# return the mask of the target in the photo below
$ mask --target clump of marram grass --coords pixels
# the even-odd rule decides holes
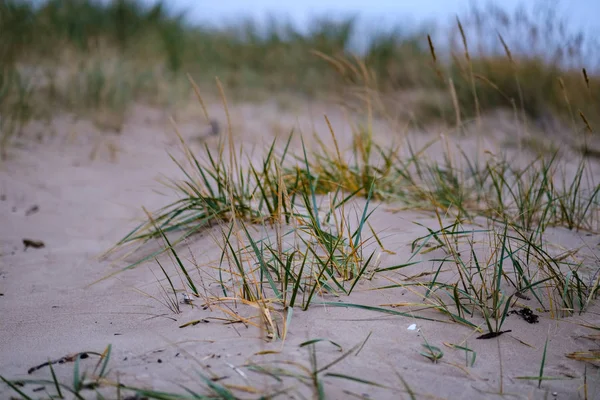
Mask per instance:
[[[430,282],[403,283],[402,287],[416,286],[426,292],[415,291],[425,301],[418,305],[436,309],[457,322],[476,328],[478,318],[482,318],[490,334],[500,333],[506,316],[521,296],[529,296],[537,301],[541,310],[549,310],[551,317],[567,316],[585,311],[598,292],[598,285],[587,259],[579,259],[574,250],[558,253],[544,238],[547,228],[560,226],[573,230],[598,232],[600,184],[594,179],[589,162],[582,157],[575,170],[570,171],[566,162],[561,161],[557,154],[538,158],[521,166],[501,156],[490,155],[487,159],[473,162],[470,156],[459,148],[455,159],[446,142],[443,162],[432,160],[424,152],[430,144],[418,151],[409,146],[409,158],[401,159],[398,152],[393,150],[383,158],[385,167],[381,170],[367,163],[351,165],[340,163],[339,148],[332,154],[324,150],[313,156],[313,162],[295,170],[313,178],[322,192],[350,188],[355,193],[365,193],[365,186],[361,186],[360,171],[368,170],[380,175],[368,181],[379,198],[403,203],[405,208],[419,208],[457,216],[457,222],[448,226],[440,225],[440,231],[429,230],[429,235],[415,242],[416,253],[405,264],[377,269],[378,273],[395,271],[416,265],[412,260],[430,241],[445,252],[445,258],[432,260],[439,263]],[[464,229],[462,220],[473,220],[477,217],[484,217],[493,225],[485,229]],[[444,280],[439,273],[454,264],[458,280]],[[359,145],[353,143],[354,153],[372,144],[367,138]],[[485,254],[475,249],[484,246]],[[375,312],[384,309],[372,307]]]
[[[216,224],[222,227],[221,256],[217,280],[223,293],[204,300],[208,303],[241,300],[258,307],[270,337],[284,337],[295,304],[306,310],[316,293],[349,294],[374,261],[375,252],[363,256],[363,247],[368,243],[360,236],[369,215],[367,208],[372,198],[393,199],[411,207],[451,214],[456,210],[457,221],[483,216],[501,227],[502,235],[492,229],[487,229],[489,254],[481,255],[474,252],[475,239],[466,240],[470,249],[459,250],[459,239],[475,232],[441,226],[439,232],[430,230],[430,234],[447,253],[438,270],[450,262],[456,266],[461,281],[452,282],[432,281],[424,298],[427,305],[447,315],[453,320],[475,327],[469,320],[478,310],[491,333],[499,333],[513,299],[500,285],[504,280],[518,293],[530,290],[543,309],[550,309],[554,315],[582,312],[595,296],[597,285],[587,282],[583,265],[550,255],[543,237],[549,226],[564,226],[570,229],[598,230],[598,196],[600,188],[592,179],[584,159],[569,177],[557,167],[557,156],[538,159],[521,167],[495,155],[475,163],[460,149],[456,160],[446,142],[443,164],[427,158],[424,149],[417,151],[409,146],[409,159],[402,160],[396,148],[384,151],[375,145],[370,125],[365,133],[356,134],[351,146],[353,164],[344,160],[333,130],[329,124],[335,152],[322,151],[308,155],[305,146],[301,155],[289,154],[291,136],[281,150],[273,140],[261,163],[238,159],[238,152],[231,144],[226,155],[223,141],[216,152],[205,147],[203,162],[182,142],[187,165],[175,161],[185,175],[185,180],[170,182],[182,198],[150,216],[150,221],[139,226],[116,245],[144,242],[162,236],[166,247],[128,266],[133,267],[167,250],[172,253],[192,295],[202,296],[196,284],[177,254],[174,246],[206,226]],[[353,231],[344,211],[345,205],[356,195],[366,196],[367,202]],[[251,224],[276,229],[275,238],[254,239],[248,228]],[[455,310],[433,292],[452,288]],[[370,268],[375,273],[387,272],[414,265],[410,260],[406,264],[387,268]],[[329,193],[330,200],[323,210],[317,199]],[[504,264],[510,258],[514,271],[507,274]],[[166,235],[178,232],[180,236],[170,242]],[[533,262],[538,265],[535,271],[528,265]],[[343,304],[352,307],[365,307],[357,304]],[[375,311],[390,312],[372,306]],[[545,295],[538,293],[543,285]],[[381,244],[374,231],[375,242]],[[333,218],[334,225],[325,224]]]
[[[408,288],[422,299],[420,306],[434,309],[448,316],[456,322],[478,329],[482,323],[491,334],[499,334],[511,308],[519,304],[520,299],[534,300],[541,312],[547,312],[554,318],[583,313],[598,294],[598,282],[594,278],[594,272],[585,259],[581,260],[571,251],[559,253],[551,244],[534,241],[530,233],[513,224],[493,224],[488,228],[467,228],[460,219],[445,226],[438,214],[440,230],[427,229],[430,233],[413,241],[413,254],[403,268],[412,267],[416,262],[411,262],[416,256],[438,251],[443,252],[441,257],[432,257],[421,262],[431,262],[432,270],[414,276],[398,286]],[[391,285],[381,289],[390,289],[399,285]]]
[[[522,165],[508,159],[505,154],[494,155],[490,153],[483,160],[475,161],[458,146],[453,152],[445,140],[445,148],[442,161],[433,160],[424,152],[434,141],[417,151],[409,144],[409,156],[405,159],[397,158],[391,162],[390,181],[395,183],[387,187],[387,198],[395,198],[407,208],[417,208],[446,213],[455,212],[459,217],[472,219],[481,216],[495,221],[506,222],[528,232],[536,232],[540,237],[547,228],[561,226],[571,230],[595,232],[600,231],[600,183],[594,178],[593,167],[585,157],[578,161],[576,169],[572,170],[567,162],[555,153],[549,156],[540,156]],[[383,187],[375,185],[377,191]]]
[[[164,248],[129,265],[125,269],[132,268],[164,251],[170,252],[187,287],[185,291],[196,297],[203,297],[206,304],[223,304],[240,301],[258,308],[270,338],[283,338],[291,320],[294,306],[307,310],[316,296],[325,293],[336,295],[350,295],[367,270],[375,270],[376,250],[366,251],[367,246],[381,244],[377,236],[365,237],[363,231],[368,226],[369,206],[373,191],[368,192],[364,208],[357,210],[356,221],[349,219],[350,204],[356,193],[344,193],[340,187],[325,200],[317,192],[318,180],[311,175],[308,159],[303,160],[307,170],[306,180],[289,191],[285,181],[284,162],[289,145],[288,141],[281,154],[276,154],[276,142],[272,143],[263,162],[258,164],[248,161],[247,166],[240,166],[234,158],[227,160],[222,150],[215,155],[207,146],[205,152],[208,164],[204,166],[184,143],[188,166],[177,163],[185,174],[186,180],[181,182],[173,181],[171,185],[182,194],[181,199],[149,216],[149,222],[139,226],[118,243],[117,247],[136,242],[146,243],[150,239],[160,237],[164,242]],[[222,252],[215,277],[206,270],[208,277],[218,283],[221,293],[208,296],[200,290],[201,285],[182,261],[176,249],[177,244],[208,225],[221,226],[221,239],[217,240]],[[252,225],[274,230],[276,235],[257,239],[249,232]],[[179,236],[173,242],[166,236],[177,232]],[[203,275],[203,268],[196,266],[198,272]],[[176,291],[168,278],[172,291]]]
[[[244,318],[249,324],[265,328],[269,338],[285,338],[295,307],[307,309],[317,294],[349,295],[368,270],[370,275],[395,272],[425,263],[412,261],[417,254],[438,249],[443,251],[444,257],[431,259],[436,269],[426,274],[417,274],[421,279],[399,284],[423,298],[418,306],[437,310],[456,322],[479,330],[482,321],[490,334],[500,334],[507,315],[520,298],[531,297],[554,318],[584,312],[598,293],[598,280],[594,281],[585,259],[578,259],[575,252],[558,253],[544,238],[547,227],[559,225],[574,229],[597,229],[597,188],[583,183],[586,173],[582,162],[569,184],[555,178],[554,158],[537,160],[520,169],[501,159],[491,158],[481,168],[469,163],[466,175],[448,156],[444,166],[413,154],[411,165],[390,163],[389,174],[397,173],[398,187],[389,187],[387,198],[405,199],[409,205],[444,213],[458,210],[456,222],[446,226],[439,217],[440,230],[432,230],[413,244],[414,253],[405,264],[379,268],[375,251],[363,253],[370,239],[381,244],[374,231],[371,239],[363,238],[361,232],[367,224],[369,204],[376,190],[386,193],[379,184],[383,179],[371,180],[368,193],[358,182],[363,182],[343,167],[330,190],[320,183],[322,171],[336,164],[324,156],[309,161],[305,150],[302,164],[286,171],[281,165],[288,151],[289,140],[280,157],[276,157],[275,142],[269,149],[260,169],[250,163],[246,173],[230,173],[224,155],[218,163],[207,149],[210,166],[203,167],[187,148],[190,165],[198,176],[182,166],[188,181],[176,184],[184,198],[152,217],[148,225],[140,226],[119,244],[161,236],[172,254],[188,284],[186,291],[210,304],[225,304],[239,300],[260,310],[261,325]],[[209,224],[216,223],[222,227],[221,256],[216,275],[207,277],[218,283],[222,294],[205,295],[199,289],[197,278],[193,278],[164,233],[180,230],[183,239]],[[365,206],[354,225],[347,217],[346,205],[362,191],[368,197]],[[327,305],[357,308],[406,316],[404,312],[358,304],[322,302]],[[484,216],[491,225],[482,229],[466,229],[463,219]],[[275,234],[256,239],[249,229],[252,224],[275,230]],[[318,189],[329,194],[329,201],[320,206]],[[348,194],[347,181],[358,186]],[[130,267],[156,256],[158,252],[134,263]],[[296,171],[296,180],[285,180],[291,176],[289,171]],[[424,280],[423,276],[434,276],[431,281]],[[431,319],[411,313],[411,317]],[[231,159],[229,166],[238,164]]]

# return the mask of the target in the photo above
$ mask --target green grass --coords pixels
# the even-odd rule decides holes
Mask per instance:
[[[235,153],[214,152],[206,146],[203,157],[196,157],[182,140],[187,159],[185,164],[175,161],[181,170],[184,180],[171,182],[171,186],[180,193],[180,199],[153,214],[148,213],[149,222],[140,225],[118,243],[116,248],[131,245],[137,247],[159,237],[165,246],[161,249],[128,265],[125,269],[133,268],[165,251],[169,252],[185,285],[184,291],[197,298],[205,296],[202,287],[207,279],[217,281],[221,293],[203,299],[206,303],[223,304],[239,301],[256,305],[261,311],[265,328],[271,338],[284,338],[295,308],[306,310],[322,293],[349,296],[366,272],[374,270],[376,250],[381,245],[375,234],[367,235],[368,219],[372,212],[370,208],[373,191],[368,191],[366,200],[357,203],[357,191],[348,194],[340,188],[325,198],[317,193],[318,179],[311,174],[308,158],[305,150],[303,164],[308,171],[304,180],[294,179],[295,185],[289,185],[291,175],[284,167],[289,148],[289,141],[278,147],[276,141],[269,147],[262,162],[238,160]],[[220,236],[215,239],[222,252],[216,273],[209,268],[186,265],[178,253],[177,244],[194,234],[211,226],[220,227]],[[263,236],[258,239],[253,232],[257,226],[262,228]],[[167,308],[174,309],[172,302],[167,296]],[[168,278],[172,293],[178,292]]]
[[[589,159],[565,160],[557,153],[537,156],[524,163],[508,158],[507,154],[487,154],[477,158],[442,138],[416,149],[410,142],[404,148],[400,145],[378,146],[370,119],[365,126],[356,125],[349,148],[340,148],[333,126],[326,119],[333,145],[329,148],[316,136],[320,151],[308,152],[302,141],[301,149],[291,149],[292,135],[285,142],[273,141],[265,150],[262,159],[245,155],[244,149],[232,145],[232,136],[223,138],[215,151],[207,146],[196,155],[183,141],[184,161],[173,160],[181,168],[182,180],[173,180],[169,185],[179,193],[179,200],[149,215],[149,222],[139,225],[116,246],[141,245],[158,238],[166,244],[162,249],[125,267],[130,269],[168,250],[185,287],[171,291],[184,291],[205,304],[212,304],[232,320],[261,328],[268,340],[285,340],[293,325],[294,311],[318,306],[343,307],[439,322],[453,322],[484,334],[477,338],[493,338],[506,332],[504,326],[509,313],[524,295],[537,303],[536,311],[554,319],[583,314],[597,297],[599,284],[589,257],[579,257],[577,249],[560,250],[546,239],[549,229],[559,228],[583,232],[598,232],[599,190]],[[371,206],[389,201],[403,209],[416,209],[434,214],[439,227],[423,226],[424,235],[416,239],[404,263],[380,267],[377,254],[386,250],[370,224]],[[396,284],[377,287],[371,290],[388,291],[399,288],[409,290],[418,300],[376,306],[353,302],[351,295],[360,280],[390,277],[409,270],[413,275]],[[214,238],[222,253],[217,263],[186,263],[178,254],[178,243],[209,227],[217,228]],[[426,342],[420,354],[435,363],[443,357],[442,350]],[[322,393],[318,377],[310,373],[298,380],[312,383],[318,398]],[[254,316],[232,311],[241,304],[252,307]],[[442,145],[442,158],[430,158],[431,147]],[[218,283],[219,291],[206,294],[205,282]],[[543,375],[545,351],[537,383],[550,378]],[[327,301],[331,296],[348,297],[347,301]],[[458,345],[469,357],[473,350]],[[370,237],[365,237],[366,228],[370,228]]]
[[[217,152],[205,147],[203,156],[197,156],[184,144],[185,164],[175,160],[185,179],[171,184],[180,194],[180,199],[151,215],[149,223],[141,224],[116,245],[142,245],[153,238],[162,237],[166,247],[127,266],[132,268],[166,251],[170,252],[187,284],[186,291],[197,297],[203,296],[192,270],[218,282],[222,294],[211,297],[210,302],[225,303],[239,300],[257,306],[269,337],[284,339],[296,306],[306,311],[324,293],[349,296],[360,280],[409,268],[433,266],[429,279],[419,279],[380,288],[386,290],[398,287],[408,288],[423,301],[410,305],[438,311],[450,320],[478,330],[482,324],[489,333],[500,333],[510,310],[518,300],[516,294],[529,296],[554,318],[583,313],[597,294],[598,284],[589,280],[588,259],[579,259],[576,250],[558,254],[552,244],[545,241],[545,232],[552,227],[598,232],[598,195],[600,187],[593,179],[587,159],[581,159],[575,170],[566,171],[567,163],[556,155],[542,156],[522,165],[493,154],[476,164],[462,150],[454,151],[446,142],[443,161],[430,160],[426,155],[431,143],[419,150],[409,149],[409,158],[402,158],[395,145],[384,151],[368,133],[372,128],[355,132],[350,151],[338,148],[335,131],[329,126],[335,148],[308,154],[305,147],[295,153],[290,150],[291,137],[280,146],[275,139],[266,150],[262,162],[245,158],[243,150],[224,152],[224,140]],[[386,251],[373,228],[369,238],[362,233],[369,225],[370,205],[375,199],[391,201],[404,207],[431,211],[437,216],[439,228],[424,227],[428,233],[414,241],[411,255],[402,265],[379,268],[375,262],[377,249]],[[177,243],[210,226],[220,226],[221,239],[217,241],[222,251],[216,274],[199,266],[186,267],[177,253]],[[351,303],[321,302],[325,304],[389,313],[390,309]],[[364,205],[355,210],[356,222],[349,219],[350,211],[362,201]],[[483,217],[487,224],[479,227],[468,227]],[[262,228],[262,236],[257,239],[253,226]],[[434,258],[418,258],[435,251]],[[344,161],[342,154],[350,154],[350,161]],[[397,316],[410,314],[395,310]],[[420,318],[432,317],[413,314]]]
[[[430,259],[437,272],[430,281],[421,279],[405,284],[423,290],[424,304],[435,304],[438,310],[454,317],[458,322],[471,321],[475,322],[482,318],[489,332],[500,332],[508,312],[517,298],[515,294],[525,295],[538,302],[540,310],[546,310],[556,317],[582,313],[588,306],[590,297],[595,297],[596,289],[583,279],[580,269],[584,266],[572,259],[553,256],[546,245],[532,243],[529,237],[513,225],[493,226],[488,230],[466,229],[458,222],[448,227],[443,227],[438,231],[430,231],[428,235],[418,239],[415,253],[432,252],[426,245],[433,241],[433,250],[441,250],[444,256]],[[444,267],[456,273],[439,273]]]
[[[350,157],[342,157],[339,148],[329,152],[324,145],[310,157],[310,162],[305,165],[299,164],[288,170],[288,181],[297,186],[309,176],[315,177],[317,193],[327,193],[338,189],[364,196],[369,194],[371,186],[375,199],[398,202],[407,208],[414,208],[455,214],[460,218],[472,219],[481,216],[500,222],[505,222],[540,237],[548,227],[564,227],[571,230],[596,232],[600,230],[598,210],[597,206],[600,193],[600,183],[594,178],[589,160],[582,156],[578,161],[575,171],[556,153],[537,157],[525,165],[516,164],[505,155],[488,155],[485,159],[475,160],[458,146],[450,144],[443,139],[440,143],[432,142],[417,150],[409,143],[404,147],[410,149],[407,157],[400,154],[400,145],[388,145],[385,149],[377,144],[366,134],[359,131],[355,133]],[[426,151],[434,144],[442,144],[445,148],[442,161],[430,158]]]
[[[597,294],[598,284],[589,281],[589,260],[576,258],[577,251],[560,254],[544,239],[548,228],[561,227],[577,231],[598,232],[598,205],[600,186],[594,179],[587,159],[581,158],[574,170],[556,154],[540,156],[527,163],[517,163],[503,155],[492,155],[473,161],[466,152],[444,140],[442,162],[428,157],[429,147],[441,143],[430,142],[419,150],[408,144],[408,157],[400,155],[400,146],[378,146],[372,134],[372,125],[357,126],[349,149],[340,148],[333,128],[327,119],[333,145],[332,152],[316,137],[321,150],[309,154],[303,144],[301,151],[290,151],[291,136],[281,144],[274,139],[260,162],[231,145],[225,150],[227,138],[222,138],[217,150],[206,149],[197,157],[183,141],[184,162],[173,160],[180,168],[184,179],[170,184],[179,194],[179,200],[159,210],[120,241],[116,246],[141,245],[160,236],[166,247],[125,267],[130,269],[166,251],[170,252],[192,296],[202,297],[197,281],[177,254],[177,244],[200,230],[213,226],[220,226],[221,238],[217,241],[222,251],[216,276],[196,265],[192,268],[217,281],[222,293],[210,300],[225,303],[238,300],[257,305],[270,338],[284,338],[296,306],[307,310],[318,294],[350,295],[359,280],[431,263],[435,266],[431,281],[421,280],[381,288],[408,287],[423,300],[418,306],[436,310],[451,320],[478,330],[482,322],[490,333],[500,333],[509,311],[516,303],[515,294],[529,295],[554,318],[584,312]],[[368,246],[375,245],[385,251],[379,238],[368,222],[371,201],[392,201],[403,208],[430,211],[438,217],[439,229],[427,228],[428,233],[413,243],[413,253],[404,264],[381,268],[375,265],[376,250],[365,251]],[[417,256],[441,250],[442,255],[416,262]],[[356,210],[356,222],[348,220],[353,204],[365,204]],[[467,227],[483,217],[488,224],[479,228]],[[262,227],[263,237],[257,238],[251,226]],[[348,302],[336,306],[366,308],[362,305]],[[386,308],[369,306],[370,311],[389,312]],[[363,231],[371,227],[371,236],[365,239]]]

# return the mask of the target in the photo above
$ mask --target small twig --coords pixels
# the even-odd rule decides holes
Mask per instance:
[[[33,367],[28,370],[28,375],[44,367],[56,364],[62,364],[68,362],[74,362],[78,357],[81,359],[85,359],[89,357],[89,355],[94,355],[101,356],[101,354],[96,352],[82,352],[78,353],[67,355],[59,359],[54,360],[45,362],[39,365]]]
[[[31,247],[37,249],[45,247],[45,246],[44,242],[38,240],[34,240],[25,238],[22,241],[26,251],[28,247]]]

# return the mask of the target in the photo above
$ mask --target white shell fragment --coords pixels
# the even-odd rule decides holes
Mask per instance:
[[[192,304],[193,299],[188,295],[185,293],[182,294],[183,299],[183,303],[186,304]]]

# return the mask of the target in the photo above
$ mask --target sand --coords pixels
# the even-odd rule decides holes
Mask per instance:
[[[241,324],[226,323],[223,311],[181,304],[182,313],[177,315],[148,295],[160,298],[159,269],[154,261],[89,286],[135,258],[99,257],[145,217],[141,206],[153,211],[173,200],[175,196],[158,181],[160,177],[181,177],[180,171],[167,155],[182,156],[164,111],[139,106],[131,112],[120,135],[102,132],[91,123],[62,114],[49,124],[37,123],[27,127],[30,138],[41,132],[39,143],[23,139],[0,169],[0,374],[11,379],[49,379],[48,367],[27,374],[28,369],[43,362],[79,352],[102,352],[109,343],[112,347],[110,378],[127,384],[163,390],[177,390],[180,383],[199,392],[205,386],[196,373],[221,378],[218,382],[257,388],[270,394],[287,387],[281,398],[313,398],[310,388],[292,380],[283,382],[242,369],[243,364],[289,360],[309,366],[309,351],[298,344],[319,337],[338,343],[345,352],[369,337],[363,347],[326,371],[356,377],[390,387],[376,387],[329,376],[323,377],[325,393],[331,399],[351,398],[350,393],[363,398],[409,398],[408,387],[416,398],[529,398],[568,399],[584,398],[584,363],[564,357],[567,353],[595,348],[597,343],[581,337],[595,333],[579,323],[599,325],[599,306],[594,304],[586,314],[553,320],[548,313],[539,313],[538,324],[530,324],[512,314],[502,327],[513,331],[491,340],[477,340],[474,330],[458,324],[429,321],[348,308],[314,305],[307,311],[296,310],[285,341],[270,341],[263,330]],[[284,111],[269,103],[233,105],[231,110],[235,141],[248,147],[261,146],[295,126],[300,133],[310,135],[312,130],[329,134],[321,116],[327,112],[343,145],[348,143],[350,130],[337,108],[302,105]],[[437,222],[430,213],[411,211],[392,212],[392,205],[381,204],[371,218],[371,225],[380,233],[386,248],[396,254],[382,254],[381,267],[404,263],[410,255],[410,242],[427,232],[413,221],[435,228]],[[329,298],[325,300],[377,306],[419,300],[406,289],[368,291],[390,283],[384,276],[360,283],[351,297]],[[220,229],[214,226],[179,246],[187,264],[192,255],[203,265],[216,265],[221,252],[214,241]],[[198,150],[207,127],[193,111],[176,115],[181,133]],[[556,228],[551,232],[554,241],[566,247],[579,247],[585,242],[595,255],[600,237]],[[600,398],[600,371],[589,363],[587,367],[587,399]],[[325,341],[316,344],[321,367],[344,353],[335,346]],[[444,350],[444,357],[436,364],[419,354],[425,341]],[[539,382],[516,377],[538,375],[545,341],[549,340],[543,375],[562,379]],[[466,366],[465,351],[448,348],[444,343],[465,343],[478,354],[474,366]],[[55,365],[58,376],[70,383],[74,363]],[[43,385],[27,385],[23,390],[37,398],[54,392],[50,385],[40,392],[31,392]],[[380,139],[387,140],[399,133],[381,122]],[[216,120],[225,121],[219,102],[213,101],[209,108]],[[248,307],[230,304],[231,310],[248,316],[257,313]],[[43,241],[44,248],[24,248],[23,239]],[[175,270],[172,261],[165,254],[158,259],[172,274]],[[426,142],[435,132],[415,132],[415,141]],[[98,358],[92,355],[82,362],[82,368],[92,368]],[[500,128],[489,143],[502,143],[498,136],[513,134]],[[0,384],[0,399],[16,394]],[[209,321],[180,329],[181,324],[198,319]],[[429,310],[419,314],[444,320],[442,315]],[[259,394],[236,392],[244,398],[256,398]],[[461,138],[465,145],[474,144],[475,138]],[[215,146],[217,138],[206,138],[207,145]],[[399,274],[389,273],[388,277],[401,281]]]

